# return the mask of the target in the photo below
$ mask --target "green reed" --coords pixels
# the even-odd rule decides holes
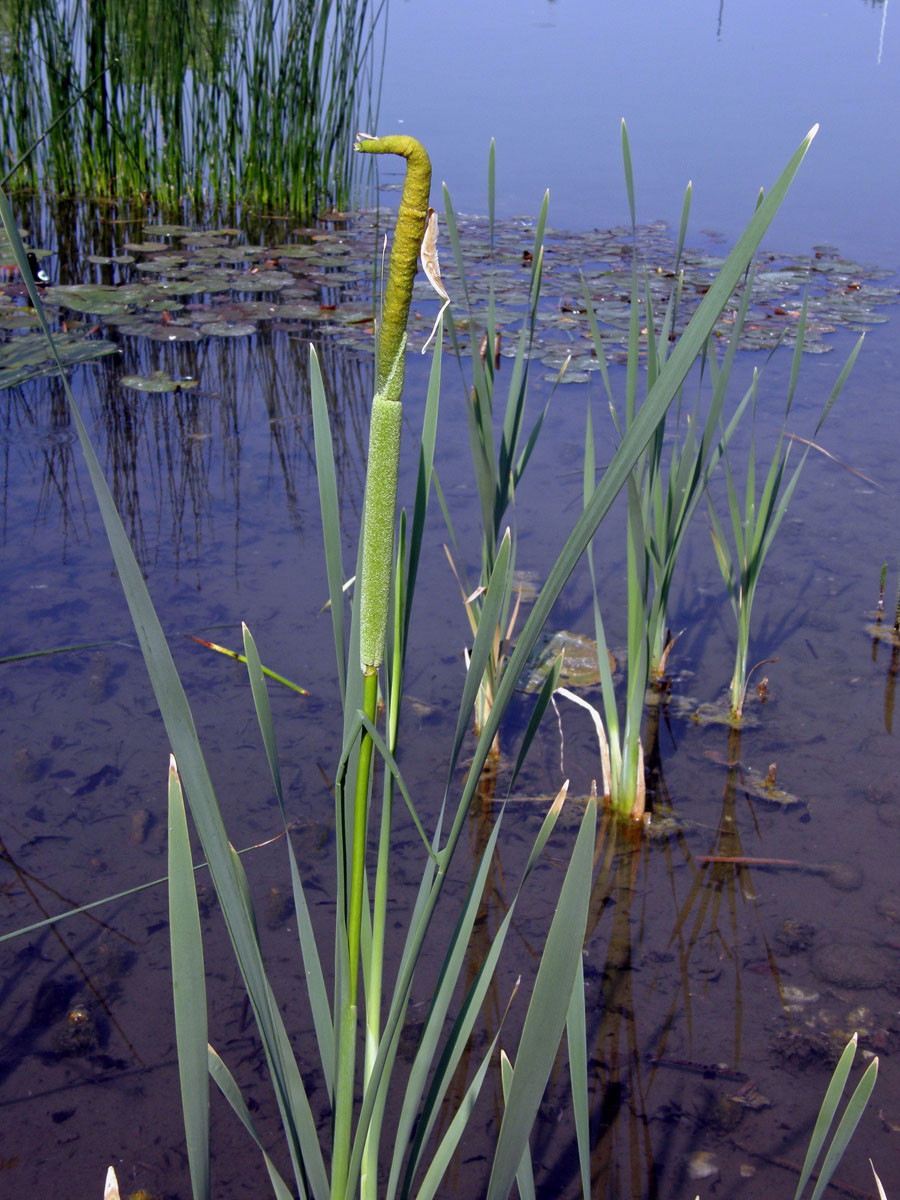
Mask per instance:
[[[737,637],[734,668],[729,688],[730,719],[741,722],[751,668],[749,661],[750,631],[753,605],[763,566],[795,490],[813,443],[808,440],[793,471],[788,473],[788,465],[792,443],[783,425],[770,463],[763,479],[761,492],[757,496],[757,454],[754,428],[746,461],[746,477],[742,499],[726,444],[732,429],[723,431],[720,452],[724,461],[727,490],[727,514],[731,535],[731,542],[711,499],[709,508],[712,538],[716,556],[736,621]],[[808,303],[805,297],[799,318],[784,416],[786,424],[794,401],[803,351]],[[844,385],[865,339],[861,334],[827,398],[813,433],[816,438]],[[755,420],[759,381],[755,370],[749,393],[752,398],[752,414]]]
[[[587,803],[565,870],[528,999],[520,1002],[518,1043],[502,1022],[475,1056],[474,1073],[448,1114],[444,1107],[496,971],[523,890],[558,819],[567,788],[552,803],[517,882],[509,884],[504,918],[474,979],[462,986],[464,965],[503,828],[505,804],[499,810],[462,902],[450,904],[442,892],[485,766],[523,670],[562,591],[654,436],[781,203],[815,133],[804,140],[756,212],[688,326],[658,372],[561,550],[499,677],[489,712],[460,783],[462,752],[510,587],[511,537],[503,532],[497,542],[446,762],[429,775],[429,832],[398,763],[400,698],[436,450],[441,366],[440,336],[434,352],[418,453],[418,476],[409,517],[404,509],[380,555],[391,558],[387,607],[379,600],[377,653],[364,649],[362,600],[353,599],[348,627],[344,610],[344,542],[324,384],[312,351],[312,399],[318,480],[343,724],[342,748],[335,775],[335,930],[328,970],[306,900],[302,871],[292,849],[273,722],[259,652],[245,628],[244,654],[271,782],[279,807],[292,881],[305,989],[315,1033],[315,1051],[305,1048],[302,1073],[263,956],[247,875],[227,835],[187,699],[138,564],[59,360],[70,410],[172,751],[169,779],[170,913],[176,1029],[189,1162],[195,1200],[210,1195],[208,1074],[258,1147],[275,1196],[338,1200],[384,1194],[387,1199],[438,1196],[502,1039],[504,1111],[490,1159],[486,1200],[506,1200],[516,1180],[527,1189],[533,1170],[528,1142],[565,1033],[568,1045],[580,1171],[586,1198],[591,1184],[582,952],[591,894],[598,804]],[[186,808],[205,855],[261,1042],[293,1179],[289,1186],[266,1150],[236,1081],[208,1038],[201,980],[205,975]],[[416,901],[403,918],[401,959],[393,980],[384,979],[383,947],[392,858],[391,818],[395,794],[407,805],[418,831],[421,880]],[[397,1063],[413,982],[426,945],[438,958],[427,1012],[411,1062]],[[387,403],[399,404],[405,315],[395,316],[380,345],[390,348],[376,385]],[[7,200],[0,191],[0,212],[48,343],[55,343]],[[554,669],[538,696],[516,754],[508,786],[512,788],[559,678]],[[406,152],[424,163],[407,139],[363,140],[360,149]],[[416,238],[403,202],[398,242]],[[356,556],[356,575],[366,587],[365,534]],[[409,197],[413,220],[422,216],[422,198]],[[385,724],[377,722],[377,691],[385,698]],[[417,849],[404,846],[405,872]],[[397,271],[408,270],[408,246]],[[431,929],[440,904],[441,926]]]
[[[498,549],[513,501],[541,431],[551,399],[547,399],[529,431],[525,431],[530,363],[540,300],[543,265],[543,245],[550,195],[544,196],[535,227],[527,296],[519,329],[515,334],[515,348],[501,419],[497,402],[500,339],[509,332],[498,327],[493,281],[490,286],[487,309],[483,316],[474,312],[470,302],[465,259],[449,189],[444,185],[444,205],[448,234],[459,276],[471,357],[472,382],[469,386],[455,320],[450,321],[450,335],[467,394],[465,407],[482,530],[480,571],[477,587],[471,585],[448,505],[439,485],[437,491],[454,550],[450,560],[460,585],[473,638],[481,625],[484,594],[494,569]],[[479,733],[490,711],[512,638],[519,606],[510,590],[502,609],[487,670],[479,688],[474,725]],[[495,147],[492,139],[488,162],[488,203],[489,245],[493,250],[495,201]],[[515,520],[509,525],[511,573],[517,565]]]
[[[621,713],[613,682],[604,622],[599,605],[593,546],[588,551],[605,729],[597,712],[590,708],[601,742],[605,794],[616,811],[637,817],[643,815],[645,803],[644,750],[641,734],[647,688],[661,686],[674,640],[668,624],[669,598],[674,572],[689,524],[705,491],[706,485],[747,405],[750,392],[740,401],[724,435],[719,430],[735,356],[742,336],[751,293],[749,284],[743,294],[721,362],[712,336],[697,350],[692,368],[698,392],[692,413],[687,411],[686,386],[679,387],[676,405],[659,422],[626,483],[626,589],[627,635],[624,707]],[[587,289],[585,294],[597,360],[617,435],[621,438],[634,422],[666,368],[675,327],[680,289],[679,265],[687,229],[691,197],[690,185],[684,199],[673,274],[677,280],[663,314],[658,320],[645,276],[642,289],[636,254],[632,258],[631,299],[624,406],[617,405],[605,363],[605,349]],[[596,485],[595,436],[589,407],[585,443],[583,497],[587,506]],[[636,229],[633,174],[629,138],[622,122],[622,150],[632,229]],[[637,398],[643,374],[645,391],[640,404]],[[704,388],[712,393],[704,403]]]
[[[210,207],[242,205],[306,216],[326,204],[347,205],[354,177],[353,138],[363,113],[371,110],[375,89],[375,34],[386,0],[210,0],[205,4],[168,0],[11,0],[2,54],[5,86],[0,101],[0,130],[11,162],[68,108],[73,94],[89,85],[87,102],[72,109],[13,177],[11,188],[42,188],[56,195],[142,197],[167,205],[186,203],[201,213]]]
[[[810,1200],[819,1200],[826,1190],[833,1175],[866,1108],[877,1078],[879,1059],[872,1059],[846,1103],[845,1108],[834,1134],[826,1150],[826,1141],[845,1090],[850,1071],[856,1054],[858,1038],[854,1033],[841,1055],[825,1093],[810,1140],[793,1200],[801,1200],[814,1171],[818,1171]],[[879,1192],[883,1195],[880,1182],[875,1174]]]

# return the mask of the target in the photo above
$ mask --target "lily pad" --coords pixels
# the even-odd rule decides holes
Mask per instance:
[[[39,319],[33,310],[23,309],[19,311],[12,311],[4,310],[0,315],[0,329],[4,330],[33,329],[41,327]]]
[[[235,247],[224,245],[220,246],[206,246],[196,249],[192,257],[195,262],[210,264],[227,263],[241,263],[249,261],[258,256],[256,253],[248,253],[247,247]]]
[[[14,337],[0,346],[0,389],[17,386],[31,379],[59,373],[42,332],[28,332]],[[112,343],[74,333],[57,333],[54,340],[64,367],[86,362],[119,351]]]
[[[293,278],[288,272],[273,270],[258,270],[231,277],[231,287],[240,292],[265,292],[281,290],[293,282]]]
[[[158,224],[160,225],[145,226],[142,232],[144,236],[152,237],[155,236],[167,237],[178,236],[187,236],[198,232],[194,227],[174,224]]]
[[[147,377],[135,375],[124,376],[119,381],[122,386],[137,391],[151,393],[166,393],[179,392],[196,388],[199,380],[189,378],[176,380],[166,371],[156,371]]]
[[[186,275],[175,278],[169,278],[156,285],[159,292],[163,294],[184,295],[213,294],[230,291],[231,285],[227,277],[211,271],[202,275]]]
[[[270,252],[272,258],[277,259],[295,259],[300,260],[314,258],[319,254],[317,247],[311,245],[301,244],[294,244],[292,245],[279,245],[272,248]]]
[[[107,256],[101,255],[89,254],[84,257],[87,262],[97,265],[128,265],[135,262],[134,256],[130,254],[126,254],[115,256]]]
[[[46,302],[97,318],[106,318],[124,332],[167,340],[195,340],[217,322],[233,330],[265,318],[276,328],[289,321],[315,322],[322,337],[371,353],[373,338],[361,337],[357,326],[369,328],[373,303],[373,262],[380,233],[393,226],[393,212],[371,209],[287,234],[296,240],[271,245],[241,244],[242,233],[232,228],[206,230],[173,223],[139,227],[117,256],[91,255],[91,266],[115,265],[123,283],[115,286],[86,283],[47,289]],[[587,316],[582,280],[587,286],[609,362],[623,362],[628,339],[632,262],[634,257],[660,319],[677,282],[674,273],[676,240],[665,224],[657,221],[632,231],[623,227],[579,232],[547,229],[545,268],[532,355],[552,383],[564,362],[572,356],[561,383],[584,384],[599,367]],[[794,342],[805,290],[809,291],[806,352],[826,353],[834,331],[866,328],[889,319],[883,308],[900,300],[894,273],[844,259],[835,248],[819,247],[802,254],[763,253],[759,258],[742,347],[764,350]],[[516,217],[494,223],[493,240],[486,217],[457,217],[475,327],[471,346],[468,320],[456,324],[456,340],[463,353],[477,352],[491,296],[501,340],[499,354],[508,358],[515,355],[523,316],[527,311],[534,220]],[[678,333],[700,304],[724,258],[714,235],[705,235],[699,249],[684,249],[680,264],[684,272],[678,311]],[[415,311],[410,321],[410,347],[418,350],[430,334],[437,302],[422,279],[415,283]],[[195,333],[173,334],[144,319],[150,311],[177,311],[180,300],[191,302],[188,319]],[[455,302],[462,296],[462,285],[451,255],[444,255],[444,281]],[[714,331],[722,343],[730,334],[740,297],[735,296]],[[229,293],[235,309],[218,314],[206,300]],[[266,312],[249,310],[253,304],[265,305]]]
[[[43,298],[45,303],[60,305],[72,311],[92,314],[97,316],[118,314],[126,311],[131,301],[115,286],[84,284],[69,286],[46,287]]]
[[[544,635],[538,644],[520,683],[521,690],[528,693],[540,690],[558,656],[563,654],[563,663],[559,678],[559,685],[570,688],[582,688],[600,685],[601,680],[596,642],[584,635],[560,631],[551,635]],[[610,671],[615,672],[616,662],[612,655],[608,654]]]
[[[185,264],[186,260],[182,255],[157,255],[135,264],[135,270],[146,273],[151,272],[167,273],[179,269]]]
[[[223,321],[215,321],[204,325],[203,330],[208,336],[229,337],[242,337],[251,335],[257,332],[257,326],[251,322],[231,323]]]
[[[124,249],[132,253],[146,253],[163,252],[169,249],[169,243],[162,241],[154,241],[150,242],[125,242]]]
[[[180,326],[173,323],[168,324],[144,322],[137,326],[129,328],[128,332],[133,336],[139,336],[148,338],[153,341],[166,342],[185,342],[200,341],[202,333],[192,326]]]

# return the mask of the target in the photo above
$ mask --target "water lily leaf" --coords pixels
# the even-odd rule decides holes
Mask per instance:
[[[30,379],[59,373],[49,352],[43,333],[31,332],[16,336],[9,341],[0,345],[0,388],[7,388],[20,385]],[[115,345],[74,333],[58,333],[54,338],[62,363],[67,366],[86,362],[119,351]]]
[[[230,303],[220,304],[216,306],[215,314],[219,320],[230,322],[237,322],[251,320],[269,319],[282,315],[283,307],[269,301],[253,300],[238,300]]]
[[[142,306],[146,313],[178,312],[185,307],[182,303],[171,297],[167,298],[151,300]]]
[[[155,341],[166,342],[187,342],[200,340],[202,336],[201,332],[193,327],[179,326],[172,323],[167,324],[144,322],[140,326],[127,329],[130,335],[148,338]]]
[[[23,309],[17,312],[11,312],[5,309],[0,315],[0,330],[14,330],[26,328],[40,328],[40,323],[38,317],[33,311]]]
[[[273,270],[258,270],[231,277],[231,286],[238,291],[260,292],[280,290],[293,282],[293,278],[288,272]]]
[[[231,263],[238,263],[249,261],[258,256],[254,254],[248,254],[246,248],[223,245],[218,247],[207,247],[196,249],[192,255],[192,261],[206,264]]]
[[[64,307],[72,311],[100,315],[110,315],[125,312],[132,301],[123,291],[111,285],[89,284],[46,287],[43,298],[45,303]]]
[[[119,382],[124,387],[138,391],[152,393],[163,393],[178,392],[196,388],[198,384],[198,380],[190,378],[176,380],[166,371],[154,371],[150,376],[129,375],[121,377]]]
[[[296,259],[301,260],[315,258],[318,256],[318,250],[315,246],[299,244],[281,245],[273,247],[269,253],[273,259]]]
[[[157,236],[168,237],[189,235],[199,232],[190,226],[171,224],[161,224],[157,225],[149,225],[144,227],[142,231],[143,235],[149,237]]]
[[[143,272],[170,272],[183,266],[187,260],[182,255],[158,255],[135,264],[135,270]]]
[[[114,256],[109,256],[89,254],[84,256],[86,261],[96,265],[127,265],[135,262],[134,256],[130,254],[126,254]]]
[[[214,294],[229,291],[231,286],[227,278],[208,270],[207,273],[199,276],[186,274],[182,277],[168,279],[156,285],[158,291],[163,294],[170,293],[174,295]]]
[[[230,337],[242,337],[257,333],[257,326],[251,322],[235,323],[230,323],[223,321],[215,321],[204,325],[203,332],[209,336]]]
[[[302,301],[302,302],[283,304],[279,305],[279,316],[283,319],[294,319],[321,320],[329,316],[319,303]]]
[[[551,635],[544,635],[538,644],[520,683],[521,690],[529,693],[540,690],[558,656],[563,654],[563,663],[559,678],[559,686],[571,688],[599,686],[601,679],[596,642],[584,635],[559,631]],[[608,652],[610,671],[615,672],[616,662],[612,654]]]
[[[371,304],[347,304],[338,306],[328,314],[337,325],[359,324],[370,323],[374,320],[374,312]]]
[[[125,242],[124,249],[132,253],[151,253],[165,251],[169,248],[169,244],[164,241],[153,241],[149,242]]]
[[[547,372],[542,376],[546,381],[551,383],[570,384],[585,384],[590,382],[590,375],[588,371],[580,370],[574,370],[570,368],[560,379],[558,373]]]

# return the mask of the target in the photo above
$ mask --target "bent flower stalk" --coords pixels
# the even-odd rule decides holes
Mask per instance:
[[[363,153],[394,153],[407,158],[407,171],[395,229],[385,290],[377,356],[376,391],[372,406],[363,527],[363,561],[360,588],[360,667],[366,676],[376,673],[383,658],[387,626],[402,418],[401,398],[404,378],[407,323],[417,259],[426,230],[431,174],[431,162],[423,146],[412,137],[399,135],[378,138],[360,134],[355,147]]]

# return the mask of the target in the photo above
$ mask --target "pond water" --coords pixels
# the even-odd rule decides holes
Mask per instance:
[[[532,414],[550,396],[559,326],[578,266],[612,254],[621,232],[598,248],[598,234],[627,220],[617,120],[628,118],[647,262],[666,267],[677,222],[686,178],[694,178],[693,279],[737,237],[755,201],[815,120],[823,126],[765,246],[796,266],[819,245],[819,265],[848,260],[822,288],[833,305],[818,355],[806,355],[789,430],[807,438],[857,333],[871,329],[853,373],[817,441],[834,458],[812,455],[770,556],[755,605],[751,660],[768,659],[769,692],[741,736],[691,719],[699,703],[716,700],[730,677],[734,631],[702,511],[680,561],[671,627],[685,630],[674,651],[672,699],[659,715],[655,834],[633,845],[604,831],[585,954],[596,1196],[789,1196],[836,1052],[853,1030],[882,1063],[874,1101],[838,1174],[858,1194],[872,1194],[871,1156],[890,1195],[900,1191],[900,1014],[896,654],[868,634],[886,561],[888,611],[898,582],[895,286],[898,261],[897,45],[886,3],[615,5],[569,0],[446,6],[408,1],[390,8],[380,132],[412,131],[426,143],[459,211],[484,214],[487,143],[495,135],[507,304],[517,305],[515,258],[530,246],[530,221],[547,185],[554,233],[541,355],[532,368]],[[246,848],[267,953],[300,1055],[310,1038],[284,852],[243,671],[186,636],[236,646],[246,618],[268,663],[311,693],[271,692],[296,842],[317,918],[328,929],[333,774],[341,743],[308,402],[308,341],[320,348],[332,414],[349,554],[358,522],[373,368],[364,314],[375,223],[371,213],[300,232],[291,220],[256,221],[207,241],[125,208],[79,211],[22,210],[55,284],[160,285],[174,272],[195,271],[193,288],[132,300],[127,318],[75,293],[52,293],[76,338],[82,316],[118,351],[73,370],[73,383],[191,698],[233,844]],[[0,872],[4,930],[157,880],[165,873],[165,741],[59,385],[46,377],[4,390],[1,556],[5,614],[3,656],[80,647],[0,664],[5,781]],[[116,1162],[125,1194],[189,1195],[171,1023],[165,890],[157,885],[3,945],[0,1195],[99,1194],[106,1163]],[[444,553],[445,525],[434,506],[412,643],[404,768],[430,820],[453,729],[468,627]],[[516,503],[520,566],[542,579],[579,511],[585,410],[592,405],[602,463],[615,436],[597,374],[558,388]],[[600,770],[590,721],[574,707],[547,723],[516,790],[481,936],[491,937],[563,768],[577,798]],[[276,1136],[265,1073],[215,904],[204,889],[212,1040],[242,1080],[264,1135]],[[470,569],[477,567],[479,537],[464,410],[468,385],[446,355],[437,468]],[[553,908],[577,805],[530,888],[492,1005],[499,1013],[517,972],[530,967]],[[564,1070],[549,1086],[533,1147],[540,1195],[575,1196],[578,1186]],[[260,1196],[265,1174],[224,1105],[214,1096],[215,1195]],[[610,647],[626,643],[624,523],[614,509],[595,547]],[[741,352],[733,395],[764,365],[757,428],[761,455],[771,452],[784,408],[791,355]],[[553,618],[558,628],[592,633],[590,579],[577,571]],[[428,368],[424,358],[408,355],[407,445],[415,443]],[[454,1194],[482,1191],[485,1144],[473,1138],[452,1181]],[[197,385],[157,394],[123,386],[121,378],[163,372]],[[487,794],[472,817],[469,844],[476,853],[497,810]],[[421,291],[413,339],[421,344],[437,306]],[[394,881],[398,917],[418,882],[413,867]],[[795,803],[776,803],[761,785],[772,767]],[[501,747],[512,754],[528,707],[515,709]],[[417,857],[413,827],[399,827],[400,859]],[[480,1127],[493,1132],[501,1105],[493,1088]],[[467,881],[464,862],[447,894],[449,914]],[[407,503],[416,484],[411,453],[400,478]],[[153,240],[185,262],[154,263]],[[476,220],[463,227],[469,247],[484,237]],[[707,862],[725,854],[777,864]],[[381,182],[393,186],[400,173],[381,163]],[[624,370],[612,361],[612,381],[621,396]]]

